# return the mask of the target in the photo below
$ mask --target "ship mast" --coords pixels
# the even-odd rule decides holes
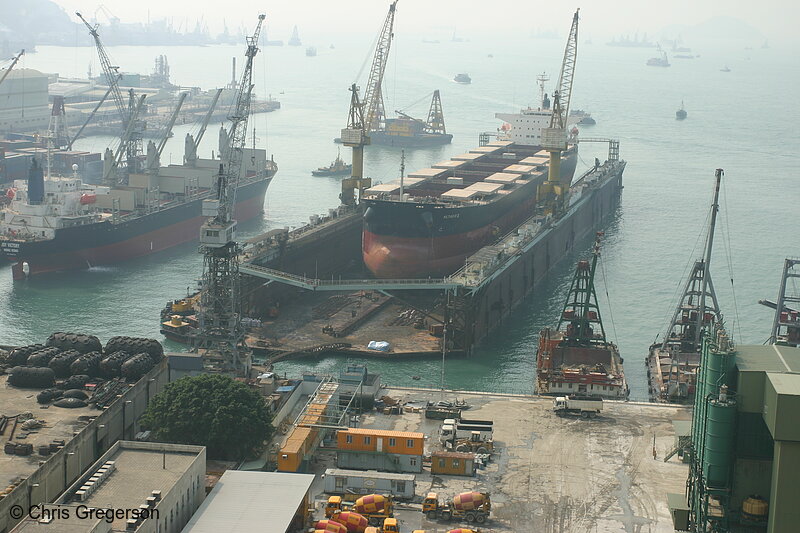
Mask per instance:
[[[719,207],[718,203],[721,179],[724,174],[723,169],[717,169],[715,173],[715,183],[714,196],[711,208],[711,217],[703,259],[695,261],[692,272],[687,280],[682,296],[672,318],[661,346],[662,350],[667,350],[669,342],[675,339],[673,332],[679,328],[678,340],[681,344],[679,352],[698,352],[700,347],[702,330],[704,326],[712,322],[721,320],[720,311],[709,268],[713,246],[716,218]],[[708,309],[714,314],[708,321],[705,317]],[[707,307],[707,297],[712,299],[712,307]],[[691,312],[696,312],[697,316],[692,321]]]

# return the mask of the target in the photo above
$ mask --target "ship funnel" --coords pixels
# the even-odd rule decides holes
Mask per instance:
[[[44,196],[44,173],[43,168],[39,165],[38,161],[34,158],[28,174],[28,201],[29,205],[38,205],[42,203]]]

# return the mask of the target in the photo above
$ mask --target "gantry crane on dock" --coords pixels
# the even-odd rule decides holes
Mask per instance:
[[[377,128],[383,105],[381,88],[393,36],[393,27],[397,1],[395,0],[389,5],[389,10],[378,37],[363,101],[359,97],[359,89],[355,82],[350,86],[351,100],[347,125],[341,132],[341,137],[343,144],[353,148],[351,177],[343,180],[341,198],[342,203],[348,205],[355,205],[354,191],[357,187],[360,191],[371,185],[371,180],[363,177],[363,155],[364,147],[370,144],[369,133]]]
[[[136,98],[132,88],[129,94],[127,107],[124,101],[119,84],[120,75],[118,66],[113,65],[103,45],[99,35],[97,23],[93,26],[83,18],[80,12],[76,12],[77,17],[84,23],[94,40],[102,68],[109,85],[109,92],[116,106],[122,122],[122,129],[124,133],[121,139],[121,149],[118,153],[124,153],[126,157],[126,174],[139,172],[139,164],[141,159],[143,131],[145,127],[144,121],[138,119],[144,97]],[[111,175],[117,168],[120,161],[120,157],[116,157],[111,165],[106,164],[103,176],[103,182],[109,184],[115,184],[115,178]]]
[[[577,41],[579,14],[579,8],[574,15],[565,50],[557,86],[553,94],[553,108],[549,128],[542,128],[542,147],[549,152],[550,156],[548,175],[547,181],[540,186],[539,197],[550,204],[548,209],[552,212],[559,213],[563,206],[566,191],[570,185],[561,183],[560,178],[561,153],[567,149],[567,132],[566,128],[572,89],[577,52]]]
[[[201,228],[200,249],[204,256],[204,263],[198,315],[199,328],[195,338],[194,346],[222,358],[223,371],[246,377],[250,372],[251,356],[244,343],[244,330],[241,323],[240,282],[238,257],[242,250],[236,239],[236,222],[233,218],[236,192],[240,175],[253,87],[252,80],[253,61],[258,51],[258,39],[265,16],[260,14],[254,34],[247,38],[246,63],[237,91],[235,108],[228,119],[231,123],[228,148],[223,154],[217,184],[217,198],[203,201],[203,215],[209,217]]]

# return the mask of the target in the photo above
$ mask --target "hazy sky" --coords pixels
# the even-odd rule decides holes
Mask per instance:
[[[573,3],[560,1],[510,0],[491,2],[483,0],[399,0],[397,25],[402,28],[421,33],[451,31],[454,27],[460,32],[482,30],[513,31],[556,30],[564,36],[568,28],[570,15],[577,6],[581,8],[581,35],[602,37],[638,31],[654,34],[664,27],[675,24],[693,25],[717,16],[735,17],[747,22],[775,42],[795,39],[796,23],[800,18],[800,9],[797,2],[786,0],[634,0],[585,0]],[[124,22],[145,21],[149,15],[153,19],[171,17],[175,25],[186,19],[191,29],[201,15],[213,34],[221,30],[223,18],[232,29],[247,21],[247,27],[254,26],[257,12],[265,12],[274,37],[286,39],[292,25],[297,24],[303,32],[359,32],[375,33],[390,3],[385,0],[302,0],[269,2],[250,0],[125,0],[54,0],[69,13],[80,9],[89,19],[101,3]]]

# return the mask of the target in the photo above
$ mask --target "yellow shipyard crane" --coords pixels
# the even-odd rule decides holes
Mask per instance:
[[[542,147],[549,152],[550,156],[549,168],[547,181],[540,186],[539,197],[550,203],[550,211],[557,212],[561,209],[564,199],[564,194],[570,184],[560,182],[560,171],[561,155],[567,148],[567,132],[566,127],[573,82],[577,52],[577,47],[579,12],[579,8],[573,16],[572,24],[567,41],[557,86],[553,94],[553,108],[549,128],[542,128]]]
[[[396,6],[398,0],[394,0],[390,5],[377,41],[363,101],[359,97],[359,88],[355,83],[350,87],[351,99],[347,125],[341,132],[341,137],[343,144],[353,148],[351,177],[342,181],[342,191],[341,198],[343,204],[350,205],[355,205],[354,188],[361,190],[371,185],[371,180],[363,178],[363,158],[364,146],[369,145],[370,141],[369,133],[377,128],[382,108],[382,82],[389,55],[393,34],[393,28]]]

